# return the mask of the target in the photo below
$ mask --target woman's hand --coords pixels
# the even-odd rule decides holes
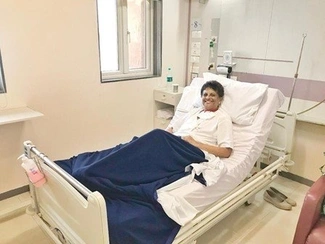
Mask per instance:
[[[232,151],[232,148],[220,147],[216,145],[205,144],[197,141],[192,138],[194,137],[188,136],[183,136],[182,139],[187,142],[198,148],[214,155],[221,158],[227,158],[231,155]]]
[[[198,142],[197,141],[192,138],[194,137],[188,136],[182,136],[182,139],[187,142],[193,145],[194,146],[198,147],[198,144],[197,146]]]
[[[173,127],[168,127],[164,130],[166,131],[173,134]]]

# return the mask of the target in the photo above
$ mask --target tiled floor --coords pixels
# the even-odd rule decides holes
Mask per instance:
[[[32,216],[26,214],[26,213],[22,211],[11,218],[0,219],[0,243],[3,244],[49,244],[53,243],[48,237],[40,228]],[[24,202],[28,201],[30,198],[28,193],[24,193],[15,197],[0,201],[0,211],[17,206]]]
[[[254,202],[249,206],[243,206],[239,208],[232,213],[225,219],[220,222],[198,239],[197,244],[204,244],[272,244],[288,244],[292,243],[296,225],[305,195],[309,187],[287,179],[282,177],[278,177],[270,185],[279,190],[289,197],[293,199],[297,202],[297,206],[293,207],[291,211],[280,210],[269,203],[263,200],[263,196],[264,190],[259,192],[256,196]]]
[[[297,206],[290,211],[286,211],[278,209],[263,200],[263,190],[256,195],[255,201],[249,206],[243,206],[236,210],[197,240],[197,244],[261,244],[272,244],[276,243],[283,244],[288,244],[292,242],[296,224],[304,197],[309,187],[287,179],[280,177],[270,184],[293,199],[297,202]],[[38,226],[36,222],[32,216],[23,213],[11,218],[0,220],[0,244],[48,244],[53,243],[47,236]],[[27,200],[30,196],[26,193],[0,202],[0,210],[8,208]]]

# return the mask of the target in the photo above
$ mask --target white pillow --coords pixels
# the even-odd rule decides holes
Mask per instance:
[[[218,75],[211,73],[205,72],[207,73],[203,73],[203,81],[204,83],[208,81],[215,80],[222,84],[225,87],[230,84],[236,82],[238,83],[239,82],[231,79],[229,79],[224,76]]]
[[[183,91],[182,96],[177,106],[177,110],[185,112],[189,112],[197,102],[198,98],[199,100],[199,106],[201,106],[202,105],[201,100],[200,90],[202,86],[202,85],[198,86],[186,86]]]
[[[205,79],[201,77],[197,77],[193,79],[190,84],[190,87],[197,87],[201,88],[204,83],[205,83]]]
[[[240,125],[250,125],[253,121],[260,104],[266,92],[268,85],[259,83],[251,83],[241,82],[229,79],[223,76],[217,75],[210,73],[203,73],[203,78],[197,78],[193,80],[187,93],[192,95],[197,93],[196,97],[191,105],[187,107],[187,109],[193,106],[195,107],[202,106],[202,103],[200,95],[200,91],[203,84],[208,81],[215,80],[222,84],[224,87],[225,95],[220,109],[224,110],[225,112],[229,114],[233,122]]]

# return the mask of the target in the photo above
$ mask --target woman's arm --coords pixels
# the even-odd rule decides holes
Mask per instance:
[[[223,158],[227,158],[231,155],[232,149],[233,148],[220,147],[212,145],[199,142],[195,140],[190,136],[183,136],[182,139],[199,148],[202,150],[206,151],[211,154],[215,155],[215,156]]]
[[[165,130],[169,132],[174,134],[176,132],[180,129],[185,122],[195,114],[198,113],[196,112],[202,109],[200,108],[194,108],[188,112],[183,112],[178,114],[178,116],[177,118],[175,113],[175,115]]]

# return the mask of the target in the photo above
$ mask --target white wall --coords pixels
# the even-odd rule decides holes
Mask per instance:
[[[222,50],[233,50],[235,56],[240,57],[291,61],[291,63],[286,63],[274,61],[267,62],[254,60],[241,60],[237,59],[236,71],[245,72],[251,72],[270,75],[291,77],[295,74],[302,42],[302,33],[307,34],[302,57],[299,75],[300,78],[325,81],[325,75],[322,71],[323,64],[325,61],[325,51],[323,41],[325,37],[325,17],[323,13],[325,8],[325,2],[317,0],[265,0],[243,1],[234,0],[230,1],[223,1],[222,6],[219,54],[222,55]]]
[[[96,20],[96,0],[83,1],[75,0],[66,1],[60,0],[33,0],[29,1],[3,0],[0,3],[0,44],[8,93],[0,96],[0,110],[26,105],[42,113],[46,116],[34,120],[0,126],[0,193],[14,189],[27,184],[26,178],[16,158],[23,152],[22,142],[26,140],[32,140],[35,145],[53,159],[62,159],[84,151],[100,150],[129,140],[133,135],[140,135],[153,128],[153,89],[158,86],[159,78],[100,84],[100,77]],[[173,66],[175,80],[182,85],[185,84],[188,0],[164,0],[163,42],[163,78],[166,73],[167,67]]]

